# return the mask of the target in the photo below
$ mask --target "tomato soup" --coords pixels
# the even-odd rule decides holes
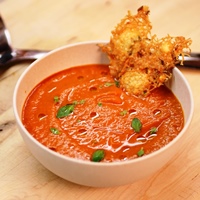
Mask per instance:
[[[22,120],[25,127],[35,139],[50,149],[64,155],[79,159],[97,161],[108,162],[132,159],[142,156],[144,156],[161,148],[167,144],[177,136],[184,126],[184,115],[181,105],[175,96],[166,86],[162,86],[156,89],[148,96],[144,98],[139,98],[128,94],[120,88],[118,82],[111,77],[108,66],[102,65],[94,64],[90,65],[73,67],[57,73],[45,79],[34,88],[29,95],[23,107]]]

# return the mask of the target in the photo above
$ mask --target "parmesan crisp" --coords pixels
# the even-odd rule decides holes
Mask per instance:
[[[120,87],[121,87],[131,94],[142,97],[147,96],[154,89],[162,85],[172,77],[172,69],[177,63],[183,64],[183,60],[181,61],[178,59],[181,54],[183,59],[185,55],[189,55],[191,51],[189,47],[192,43],[192,39],[186,39],[182,36],[172,37],[169,35],[160,39],[156,35],[152,35],[151,32],[152,26],[149,20],[149,15],[150,11],[148,6],[143,6],[138,9],[137,15],[132,15],[129,10],[128,13],[115,28],[111,33],[111,37],[109,43],[104,45],[100,45],[102,51],[106,53],[110,61],[110,65],[109,66],[111,75],[120,82]]]

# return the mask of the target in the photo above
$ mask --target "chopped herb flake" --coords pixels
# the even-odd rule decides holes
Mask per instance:
[[[142,148],[137,152],[137,156],[140,157],[144,155],[144,153],[145,153],[143,148]]]
[[[60,134],[59,130],[57,128],[51,127],[50,130],[54,135],[56,135]]]
[[[57,103],[58,103],[60,99],[59,98],[58,96],[54,96],[54,102]]]
[[[117,86],[119,89],[120,85],[119,81],[115,81],[116,88]]]
[[[120,115],[123,116],[127,114],[127,110],[124,110],[120,112]]]
[[[80,100],[79,104],[84,104],[85,102],[85,100]]]
[[[155,134],[157,131],[157,127],[152,127],[150,131],[150,134]]]
[[[98,106],[101,107],[102,105],[102,103],[100,102],[98,102]]]
[[[79,101],[73,101],[74,106],[75,105],[84,104],[85,102],[85,100],[81,100]]]
[[[105,87],[109,87],[114,85],[114,83],[108,82],[107,81],[104,85]]]
[[[73,101],[73,104],[76,105],[78,104],[78,101]]]

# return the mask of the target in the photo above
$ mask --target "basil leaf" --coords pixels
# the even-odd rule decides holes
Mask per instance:
[[[60,108],[59,109],[56,116],[58,118],[62,118],[66,116],[67,116],[73,112],[74,108],[75,105],[73,104],[68,104]]]
[[[99,150],[101,149],[97,150],[92,154],[91,161],[95,162],[99,162],[104,159],[105,155],[105,151],[103,150]]]
[[[51,127],[50,130],[54,135],[56,135],[60,134],[59,130],[57,128]]]
[[[138,132],[136,133],[140,132],[140,131],[142,127],[142,125],[139,119],[138,118],[134,118],[131,123],[131,125],[135,132]]]

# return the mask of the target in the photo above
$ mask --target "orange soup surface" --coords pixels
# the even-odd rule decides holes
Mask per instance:
[[[81,66],[70,68],[52,75],[44,80],[35,87],[29,95],[24,105],[22,115],[23,124],[35,139],[50,149],[64,155],[75,158],[86,160],[91,160],[94,153],[98,150],[103,152],[102,162],[110,162],[131,159],[146,155],[159,149],[167,144],[177,136],[182,129],[184,124],[184,117],[181,105],[175,96],[166,86],[162,86],[154,90],[148,97],[140,98],[130,95],[121,89],[111,76],[107,65],[94,65]]]

